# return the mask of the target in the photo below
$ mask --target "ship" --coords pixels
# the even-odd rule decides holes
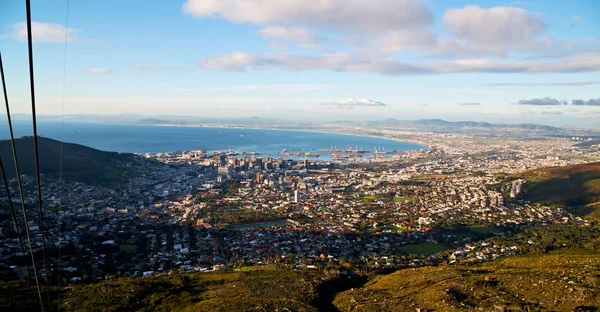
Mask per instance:
[[[374,153],[377,154],[385,154],[389,153],[385,150],[385,147],[380,147],[379,149],[375,148],[374,149]]]
[[[362,148],[355,147],[354,149],[351,147],[348,148],[348,149],[343,152],[354,153],[365,153],[366,151],[361,147]]]
[[[235,156],[241,154],[238,152],[232,151],[231,147],[226,153],[227,156]]]

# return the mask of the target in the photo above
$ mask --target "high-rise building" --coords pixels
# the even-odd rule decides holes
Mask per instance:
[[[294,202],[296,203],[300,203],[301,201],[301,194],[299,190],[295,190],[294,193]]]
[[[257,171],[255,180],[257,184],[260,184],[262,181],[262,174],[258,172]]]
[[[228,166],[219,166],[218,170],[218,174],[221,176],[228,176],[232,174],[232,168]]]

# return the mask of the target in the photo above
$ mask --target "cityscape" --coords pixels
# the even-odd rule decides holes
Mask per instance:
[[[0,129],[0,311],[40,311],[373,312],[377,311],[460,312],[600,311],[600,25],[600,2],[593,0],[563,1],[463,0],[310,0],[42,1],[0,1],[0,79],[2,87]]]
[[[541,133],[525,141],[514,135],[487,136],[384,129],[354,129],[353,133],[359,134],[363,131],[391,139],[414,140],[427,148],[399,153],[388,152],[352,159],[321,160],[317,157],[290,158],[286,151],[277,159],[246,151],[207,152],[200,150],[137,154],[127,165],[130,178],[124,183],[81,183],[44,175],[42,192],[45,205],[46,249],[49,271],[38,271],[42,276],[60,275],[66,285],[105,282],[119,278],[168,276],[175,270],[183,273],[231,271],[254,267],[261,268],[278,267],[292,270],[321,272],[326,268],[337,268],[340,274],[351,275],[419,267],[480,263],[528,253],[542,242],[534,238],[515,240],[515,233],[538,226],[570,226],[596,233],[595,222],[561,207],[530,202],[523,194],[530,182],[519,174],[545,168],[583,165],[600,160],[599,136],[549,136]],[[27,266],[23,265],[18,239],[9,234],[13,228],[8,212],[4,210],[2,247],[4,280],[27,277]],[[35,179],[23,175],[22,184],[27,193],[24,206],[36,206]],[[35,251],[39,253],[42,248],[40,228],[35,221],[29,221]],[[11,179],[11,193],[17,194],[16,179]],[[350,149],[334,153],[365,154]],[[36,220],[36,210],[30,210],[29,220]],[[8,205],[4,196],[1,205]]]

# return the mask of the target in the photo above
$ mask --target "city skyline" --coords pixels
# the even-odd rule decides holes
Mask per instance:
[[[400,119],[434,118],[512,123],[527,122],[564,126],[593,126],[600,117],[599,84],[600,57],[599,24],[594,18],[600,7],[592,1],[548,3],[506,1],[502,2],[377,1],[368,5],[361,1],[330,1],[314,5],[300,1],[231,1],[223,2],[199,1],[153,4],[139,2],[70,3],[67,28],[67,3],[36,3],[32,6],[37,100],[39,114],[106,114],[135,113],[149,115],[226,116],[254,116],[300,120],[313,119],[316,111],[318,120],[395,118]],[[0,46],[4,58],[11,109],[16,113],[27,113],[29,109],[24,6],[15,2],[3,9],[0,31]],[[63,61],[65,50],[65,30],[67,34],[66,68]],[[63,107],[63,69],[66,77]]]

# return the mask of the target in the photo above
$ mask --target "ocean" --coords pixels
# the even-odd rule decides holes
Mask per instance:
[[[375,148],[390,151],[402,151],[426,149],[424,145],[380,138],[350,135],[284,130],[274,130],[210,127],[160,126],[152,126],[77,122],[67,121],[63,124],[59,121],[38,121],[38,135],[67,142],[79,144],[106,151],[138,153],[153,153],[192,150],[204,150],[210,153],[216,151],[255,152],[271,157],[279,157],[284,149],[293,157],[293,153],[314,153],[322,155],[317,159],[331,159],[331,152],[322,150],[355,148],[373,151]],[[16,137],[32,135],[32,127],[31,122],[20,121],[13,121],[13,126]],[[0,139],[9,139],[8,128],[5,123],[0,129]]]

